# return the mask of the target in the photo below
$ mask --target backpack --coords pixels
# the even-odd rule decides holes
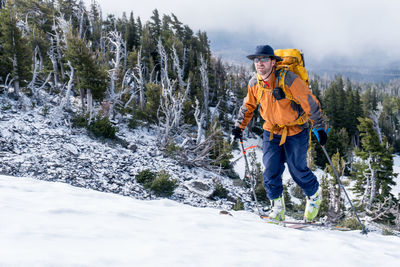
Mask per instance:
[[[278,71],[283,70],[288,70],[294,73],[300,77],[304,82],[305,80],[306,85],[309,86],[309,79],[308,74],[305,68],[304,56],[303,55],[298,49],[278,49],[274,51],[275,55],[280,57],[284,60],[282,61],[276,62],[276,68]]]
[[[284,60],[276,62],[276,71],[278,82],[278,87],[280,87],[275,89],[281,89],[283,92],[283,98],[287,98],[299,105],[299,101],[286,91],[284,82],[287,71],[291,71],[297,75],[306,83],[307,87],[309,86],[309,79],[308,74],[305,68],[304,58],[302,53],[297,49],[278,49],[274,51],[275,55],[280,57]],[[308,115],[304,113],[295,120],[295,121],[286,125],[274,125],[274,129],[282,128],[283,132],[280,144],[281,145],[285,143],[287,132],[287,127],[289,126],[302,125],[308,122]],[[257,104],[261,99],[263,90],[260,85],[257,95]],[[270,139],[271,141],[274,135],[270,135]],[[310,137],[309,142],[311,142],[311,135]]]
[[[283,98],[286,98],[293,101],[297,104],[299,104],[299,101],[293,97],[290,93],[287,92],[284,85],[285,77],[287,71],[291,71],[297,75],[305,82],[308,87],[309,85],[309,79],[308,74],[305,68],[304,58],[302,53],[297,49],[278,49],[274,51],[275,55],[280,57],[284,60],[276,62],[276,71],[278,82],[278,87],[281,88],[284,94]],[[263,93],[262,85],[257,93],[257,105],[260,101]],[[257,74],[258,81],[260,79]]]

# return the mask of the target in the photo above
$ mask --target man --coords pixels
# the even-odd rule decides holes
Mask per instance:
[[[307,197],[307,202],[304,216],[305,220],[312,221],[317,215],[322,198],[318,192],[319,184],[316,177],[307,166],[306,160],[309,143],[309,134],[310,120],[313,124],[314,133],[322,146],[327,142],[327,135],[319,102],[307,86],[305,82],[292,72],[288,71],[284,77],[284,90],[278,87],[278,78],[281,73],[276,71],[276,62],[282,61],[281,57],[275,56],[274,51],[269,45],[256,46],[255,53],[247,56],[254,64],[257,74],[248,83],[248,93],[241,107],[232,133],[235,139],[242,138],[242,132],[250,121],[256,108],[260,103],[260,114],[265,121],[263,126],[264,130],[263,137],[263,162],[265,169],[263,174],[264,184],[268,198],[272,201],[272,211],[268,216],[276,220],[284,220],[285,214],[284,200],[282,196],[283,191],[282,176],[285,167],[283,162],[287,162],[292,178],[303,190]]]

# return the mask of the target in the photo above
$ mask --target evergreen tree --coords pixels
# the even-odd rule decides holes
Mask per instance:
[[[318,79],[317,78],[313,78],[310,82],[310,86],[313,94],[321,103],[321,93],[319,87]]]
[[[131,51],[133,47],[137,48],[139,45],[139,39],[137,26],[135,22],[135,18],[134,17],[133,12],[131,12],[127,30],[126,37],[127,47],[128,51]]]
[[[30,77],[31,58],[30,54],[31,54],[26,37],[23,37],[21,32],[17,26],[17,16],[14,7],[13,1],[9,0],[5,9],[0,9],[0,52],[2,67],[0,73],[4,81],[9,73],[13,79],[13,85],[16,95],[18,95],[20,86],[24,86]]]
[[[161,35],[161,20],[157,9],[155,9],[153,10],[153,14],[150,18],[150,23],[149,23],[151,34],[153,38],[154,41],[157,42]]]
[[[360,123],[358,127],[360,132],[362,146],[362,150],[356,151],[356,155],[360,157],[362,161],[355,166],[355,170],[352,176],[355,181],[356,179],[356,184],[353,190],[361,196],[363,196],[361,203],[371,207],[375,201],[383,201],[385,197],[391,196],[391,186],[395,185],[394,179],[396,176],[393,172],[393,160],[392,149],[384,138],[383,142],[380,143],[378,136],[374,129],[372,120],[365,118],[367,119],[359,119]]]
[[[323,99],[324,107],[324,111],[329,120],[330,126],[336,129],[339,129],[345,127],[345,110],[346,94],[344,88],[342,77],[338,75],[333,83],[332,82],[326,91]]]
[[[72,20],[72,24],[75,30],[76,29],[77,29],[79,25],[79,23],[78,19],[76,15],[79,8],[76,0],[57,0],[58,2],[57,6],[60,13],[63,14],[64,17],[66,21]]]
[[[71,62],[72,66],[75,68],[77,79],[77,84],[78,88],[85,90],[90,90],[91,94],[92,94],[94,99],[99,101],[103,100],[105,92],[107,88],[107,74],[103,67],[97,63],[95,54],[87,47],[83,40],[78,37],[71,34],[68,39],[68,49],[65,54],[67,60]]]
[[[88,39],[92,41],[93,46],[92,44],[94,50],[95,50],[99,49],[101,45],[102,31],[102,24],[103,24],[100,12],[101,12],[100,7],[96,2],[92,2],[89,13],[89,19],[91,23],[91,27],[88,34]]]
[[[172,28],[174,31],[177,38],[182,41],[184,40],[184,29],[183,25],[174,14],[171,14],[172,18]]]
[[[137,18],[137,22],[136,25],[137,23],[138,36],[142,36],[142,27],[143,29],[142,24],[140,17]]]

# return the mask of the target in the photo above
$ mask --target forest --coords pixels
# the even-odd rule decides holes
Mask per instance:
[[[23,95],[30,97],[35,105],[48,105],[49,96],[57,96],[56,111],[52,116],[54,126],[70,121],[77,127],[85,127],[96,135],[115,139],[119,124],[128,116],[130,128],[154,126],[158,132],[160,149],[181,163],[190,167],[200,167],[221,171],[233,179],[237,178],[232,165],[232,151],[237,146],[230,144],[229,136],[238,110],[247,91],[247,85],[254,72],[249,61],[249,66],[229,64],[213,56],[207,33],[202,31],[195,32],[173,14],[160,14],[155,8],[149,21],[143,21],[132,12],[118,17],[111,15],[104,16],[99,5],[95,1],[87,8],[81,0],[0,0],[0,93],[17,100]],[[372,220],[400,226],[399,209],[399,197],[391,194],[391,188],[395,185],[396,175],[393,171],[393,155],[400,152],[400,101],[399,96],[400,80],[394,80],[383,83],[366,83],[352,81],[344,76],[338,75],[332,80],[327,80],[310,73],[310,89],[319,100],[330,129],[328,141],[326,148],[339,174],[348,178],[356,198],[355,203],[359,211]],[[314,169],[318,167],[328,172],[322,183],[324,199],[321,217],[327,215],[332,222],[343,217],[345,200],[320,147],[314,137],[309,154],[309,166]],[[252,137],[262,134],[262,119],[256,113],[245,136]]]

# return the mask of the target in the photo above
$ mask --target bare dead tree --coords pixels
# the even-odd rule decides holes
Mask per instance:
[[[35,86],[37,78],[40,66],[40,60],[38,59],[39,47],[38,45],[37,45],[34,50],[34,55],[33,57],[34,61],[33,66],[34,64],[34,71],[33,69],[32,79],[28,85],[26,86],[30,89],[31,89],[34,99],[38,100],[38,93],[36,85]]]
[[[179,84],[180,87],[184,87],[186,85],[183,79],[183,76],[184,72],[183,67],[180,66],[179,58],[176,50],[174,45],[172,46],[173,56],[173,66],[175,71],[176,71]]]
[[[64,16],[61,12],[60,16],[55,18],[52,29],[54,33],[55,34],[49,33],[55,40],[55,53],[57,60],[58,65],[60,68],[61,79],[63,80],[65,79],[65,75],[64,68],[62,60],[63,56],[62,49],[66,50],[68,47],[67,37],[72,27],[71,22],[72,21],[65,21]]]
[[[209,82],[207,68],[207,63],[204,59],[202,53],[200,56],[201,67],[200,65],[200,71],[202,84],[203,94],[203,111],[205,114],[205,120],[203,123],[205,124],[203,125],[206,129],[207,125],[208,114],[209,100]]]
[[[157,116],[159,120],[159,134],[161,142],[161,146],[164,147],[168,142],[171,136],[171,131],[173,130],[178,131],[180,127],[181,121],[181,117],[183,109],[183,105],[187,98],[189,92],[190,86],[190,80],[186,84],[186,88],[176,86],[176,81],[171,81],[168,75],[168,56],[162,44],[161,40],[159,40],[158,45],[158,51],[160,55],[160,60],[161,74],[160,72],[161,82],[160,82],[162,89],[160,101],[160,105],[157,112]]]
[[[378,135],[380,143],[382,143],[382,132],[379,125],[379,118],[383,110],[383,107],[381,102],[379,102],[376,111],[371,111],[369,116],[373,123],[375,130]]]
[[[181,163],[188,166],[196,167],[200,167],[211,170],[216,171],[218,168],[210,163],[216,160],[217,161],[221,159],[222,155],[215,159],[210,159],[210,153],[214,147],[215,143],[214,139],[216,135],[220,134],[221,130],[222,129],[218,128],[215,122],[211,127],[209,135],[197,145],[196,142],[186,139],[184,144],[182,146],[182,151],[177,156],[177,160]]]
[[[141,48],[138,53],[137,63],[135,67],[134,67],[132,71],[129,71],[129,76],[130,76],[127,81],[127,84],[130,88],[130,96],[129,100],[125,103],[125,108],[129,106],[133,99],[137,97],[137,93],[139,93],[139,101],[138,99],[140,109],[143,111],[145,107],[145,88],[144,71],[144,67],[142,63],[141,52]]]
[[[201,140],[204,138],[204,134],[206,126],[206,122],[208,114],[208,109],[209,87],[208,80],[207,67],[206,63],[204,60],[202,55],[201,54],[200,59],[201,63],[200,70],[203,92],[203,103],[202,107],[199,107],[199,103],[197,99],[196,98],[195,117],[196,123],[198,128],[196,142],[198,144],[200,144]]]
[[[79,23],[79,35],[82,40],[84,36],[84,25],[86,12],[84,2],[81,0],[80,2],[79,0],[79,5],[76,16],[78,17]]]
[[[370,209],[375,199],[376,193],[376,183],[377,179],[376,170],[373,168],[372,163],[374,160],[374,158],[371,154],[367,160],[368,168],[370,172],[369,178],[370,184],[369,188],[366,189],[367,193],[368,193],[369,190],[369,196],[368,194],[365,200],[367,204],[367,209]]]
[[[387,196],[389,197],[385,197],[383,202],[376,202],[368,208],[366,209],[366,213],[370,216],[370,220],[372,221],[381,220],[388,216],[391,213],[395,212],[396,207],[395,209],[393,206],[393,200],[392,196]]]
[[[4,84],[0,84],[0,88],[4,88],[7,94],[9,93],[13,93],[14,91],[13,85],[12,85],[14,81],[14,78],[8,79],[10,78],[10,74],[7,74],[6,78],[4,82]]]
[[[142,63],[142,56],[141,58],[142,50],[142,46],[138,52],[138,56],[136,70],[137,75],[135,77],[136,82],[138,86],[139,92],[139,105],[141,110],[144,110],[145,104],[145,83],[143,75],[144,71],[144,67]]]
[[[114,106],[119,103],[119,99],[122,95],[117,93],[116,85],[116,81],[118,81],[121,70],[121,61],[127,57],[126,52],[126,41],[125,43],[122,37],[122,34],[116,31],[111,31],[108,35],[107,39],[111,46],[111,51],[114,55],[114,58],[112,60],[112,68],[108,72],[110,79],[110,86],[108,90],[108,98],[111,103],[110,114],[113,114]],[[122,87],[118,92],[125,92]],[[121,84],[124,86],[124,83]]]
[[[70,61],[67,62],[69,63],[67,63],[70,69],[69,78],[69,79],[65,96],[65,109],[69,110],[71,108],[70,101],[70,95],[72,90],[74,78],[74,68],[72,66]]]
[[[197,131],[196,144],[200,144],[204,135],[203,120],[204,122],[205,113],[201,112],[201,110],[198,99],[196,97],[195,101],[196,107],[195,105],[195,110],[194,115],[197,126]]]
[[[56,52],[57,48],[54,45],[54,41],[53,37],[50,37],[50,45],[49,49],[47,53],[52,63],[53,68],[54,86],[56,89],[59,88],[59,73],[57,60],[57,56]]]

